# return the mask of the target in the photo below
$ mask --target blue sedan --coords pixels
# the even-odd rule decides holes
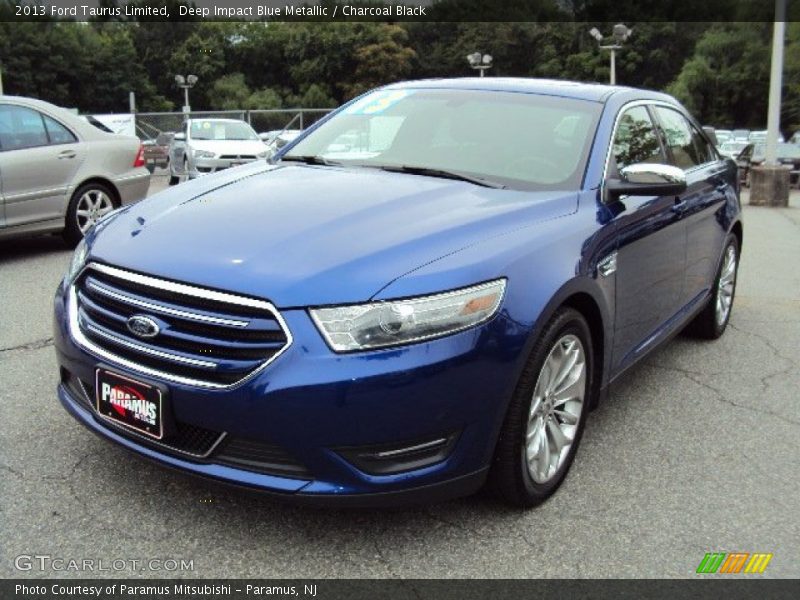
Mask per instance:
[[[319,122],[274,157],[182,184],[105,217],[78,247],[55,299],[55,336],[60,375],[58,398],[72,416],[97,435],[164,466],[299,501],[363,505],[426,502],[472,493],[484,485],[513,506],[532,507],[552,495],[568,474],[589,414],[621,374],[685,327],[708,340],[722,335],[730,318],[743,235],[736,164],[720,156],[695,119],[668,95],[627,88],[542,80],[477,78],[410,82],[379,88],[352,101]]]

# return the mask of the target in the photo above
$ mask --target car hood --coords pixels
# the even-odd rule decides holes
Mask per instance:
[[[252,154],[254,155],[267,150],[267,146],[262,142],[258,140],[191,140],[189,144],[193,150],[203,150],[213,152],[217,154]]]
[[[176,186],[128,208],[102,224],[90,239],[90,259],[156,276],[268,299],[280,308],[366,301],[390,282],[416,268],[496,236],[575,211],[578,201],[576,192],[525,192],[485,188],[464,182],[360,168],[313,167],[302,165],[273,166],[254,164]]]

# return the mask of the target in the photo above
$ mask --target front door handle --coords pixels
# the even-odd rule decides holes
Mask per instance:
[[[675,202],[672,208],[672,212],[679,215],[685,212],[688,203],[686,199],[678,198],[675,199]]]
[[[58,154],[58,158],[61,159],[70,159],[75,158],[77,154],[75,151],[71,150],[64,150]]]

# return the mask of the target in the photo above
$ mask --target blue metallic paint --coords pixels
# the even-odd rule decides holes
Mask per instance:
[[[581,190],[533,193],[482,188],[467,183],[361,169],[355,171],[333,167],[248,165],[180,185],[124,210],[88,236],[89,259],[160,277],[268,299],[280,310],[296,341],[287,352],[249,383],[224,392],[170,384],[174,416],[185,422],[285,446],[316,476],[313,482],[274,477],[217,465],[201,465],[147,449],[104,428],[61,387],[59,399],[81,423],[108,439],[164,464],[233,483],[277,491],[329,495],[395,492],[482,473],[489,464],[506,406],[537,335],[554,311],[565,303],[588,303],[600,318],[591,320],[602,359],[602,388],[658,343],[676,332],[705,304],[721,256],[724,238],[740,218],[735,166],[722,160],[688,174],[685,210],[674,211],[676,198],[625,198],[607,205],[600,198],[607,153],[617,114],[626,103],[637,100],[665,101],[683,111],[668,95],[604,86],[487,78],[397,84],[422,87],[453,87],[561,95],[604,103]],[[307,312],[307,307],[417,296],[461,287],[500,277],[509,278],[501,313],[486,324],[457,334],[409,346],[343,355],[330,352]],[[463,432],[447,460],[414,472],[373,477],[358,471],[330,448],[403,441],[456,430]],[[81,377],[92,379],[97,360],[76,345],[69,334],[65,317],[65,283],[55,300],[56,346],[60,365]],[[617,251],[618,273],[606,278],[597,275],[597,262]]]

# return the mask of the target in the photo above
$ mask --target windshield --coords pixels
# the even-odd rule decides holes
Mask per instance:
[[[580,187],[587,157],[601,107],[599,103],[563,98],[511,92],[427,89],[376,90],[341,111],[293,147],[284,157],[320,157],[326,161],[347,166],[374,167],[409,167],[458,173],[513,189],[576,189]]]
[[[191,139],[198,140],[258,140],[259,138],[253,129],[246,123],[242,121],[202,120],[192,121],[190,133]]]

